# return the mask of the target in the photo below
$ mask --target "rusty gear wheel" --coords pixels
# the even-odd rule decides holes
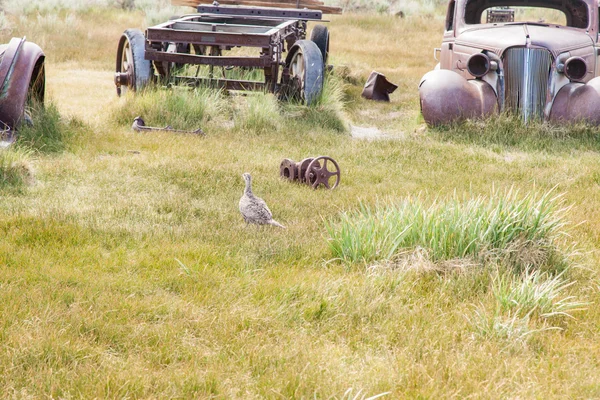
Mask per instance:
[[[307,167],[304,177],[306,183],[310,185],[313,189],[317,189],[322,184],[328,189],[334,190],[340,183],[341,174],[339,166],[335,160],[327,156],[321,156],[312,160]]]

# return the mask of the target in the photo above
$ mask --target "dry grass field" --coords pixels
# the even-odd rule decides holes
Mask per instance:
[[[102,7],[66,10],[32,10],[4,15],[1,43],[17,35],[39,44],[47,53],[47,110],[34,112],[39,123],[25,131],[16,148],[3,153],[0,222],[0,398],[286,398],[367,399],[381,394],[384,398],[600,398],[600,268],[600,131],[590,127],[525,126],[510,116],[432,130],[425,127],[419,114],[417,88],[420,77],[435,65],[432,49],[440,43],[444,11],[431,6],[401,19],[384,13],[349,13],[331,18],[331,63],[336,65],[321,103],[311,107],[280,103],[271,95],[230,96],[216,91],[151,90],[142,95],[117,99],[112,79],[117,42],[124,29],[147,26],[143,12]],[[340,162],[343,182],[335,191],[314,190],[279,179],[279,164],[283,158],[299,159],[326,154]],[[252,172],[255,193],[264,198],[285,229],[245,226],[236,206],[243,189],[242,172]],[[370,102],[359,97],[364,80],[375,69],[400,86],[389,104]],[[205,129],[206,137],[158,133],[136,133],[129,127],[138,113],[150,124]],[[375,140],[352,138],[351,127],[376,128],[385,136]]]

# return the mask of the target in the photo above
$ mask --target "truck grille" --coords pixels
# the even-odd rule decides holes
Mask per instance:
[[[552,58],[550,52],[544,49],[528,48],[511,48],[506,51],[503,59],[505,79],[505,108],[518,113],[522,116],[525,122],[534,119],[542,119],[547,99],[548,82],[552,64]]]

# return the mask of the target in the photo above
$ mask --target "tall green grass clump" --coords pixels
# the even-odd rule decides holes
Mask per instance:
[[[564,278],[565,272],[554,275],[531,268],[527,268],[519,274],[508,271],[497,270],[492,281],[490,290],[491,302],[482,303],[476,307],[472,316],[467,316],[476,334],[485,339],[500,339],[515,342],[524,342],[535,333],[550,330],[561,330],[568,319],[574,319],[574,312],[584,310],[589,303],[576,299],[574,295],[569,295],[568,291],[575,283]]]
[[[35,176],[29,160],[30,152],[24,149],[12,148],[0,150],[0,190],[19,191],[24,187],[33,183],[35,179]]]
[[[33,104],[28,113],[31,123],[25,122],[19,127],[16,145],[20,148],[29,150],[38,153],[58,153],[67,149],[75,137],[78,131],[83,128],[81,123],[74,119],[68,120],[61,117],[57,107],[54,103],[50,102],[44,106],[43,104]]]
[[[180,88],[174,88],[167,90],[155,88],[151,88],[137,93],[128,95],[127,99],[113,112],[113,118],[119,125],[131,125],[136,116],[141,116],[149,126],[164,126],[169,125],[176,129],[192,129],[203,128],[202,125],[223,116],[227,111],[227,104],[222,91],[205,88],[188,89]]]
[[[564,293],[576,282],[567,281],[564,277],[564,272],[552,277],[546,272],[527,268],[521,275],[509,274],[498,274],[493,281],[492,291],[501,311],[522,316],[533,315],[546,319],[558,316],[573,318],[571,312],[581,310],[587,303],[576,300],[574,296],[569,296]]]
[[[564,258],[558,247],[558,240],[563,235],[565,226],[564,215],[565,208],[561,206],[560,196],[554,196],[549,192],[539,197],[532,193],[520,198],[515,190],[497,191],[487,198],[481,196],[465,201],[455,197],[427,205],[415,197],[391,204],[371,206],[361,204],[359,211],[341,213],[338,221],[328,220],[325,225],[329,236],[329,246],[333,257],[347,264],[379,262],[394,262],[401,256],[415,251],[424,252],[427,259],[434,263],[456,260],[474,260],[483,264],[491,260],[506,262],[514,266],[540,266],[550,264],[562,265]]]

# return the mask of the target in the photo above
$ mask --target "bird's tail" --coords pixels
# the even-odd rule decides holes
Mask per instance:
[[[268,222],[268,224],[281,228],[285,229],[287,228],[278,222],[272,219]]]

